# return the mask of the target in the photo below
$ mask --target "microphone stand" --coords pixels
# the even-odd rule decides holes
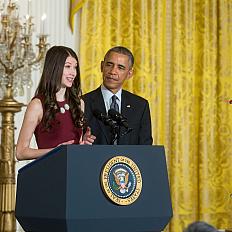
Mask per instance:
[[[116,145],[115,142],[116,141],[118,146],[119,142],[120,136],[120,127],[115,121],[114,127],[111,127],[113,136],[113,139],[111,141],[111,145]]]
[[[127,121],[126,117],[125,117],[117,111],[114,109],[109,109],[108,112],[109,117],[119,126],[118,135],[117,134],[118,139],[118,141],[120,137],[124,136],[129,133],[134,129],[132,128],[130,128],[127,122]],[[121,128],[122,127],[126,130],[121,130]],[[119,144],[118,142],[117,144]]]
[[[96,118],[102,122],[107,126],[109,126],[111,130],[112,136],[110,140],[110,145],[118,145],[121,137],[124,136],[129,133],[134,129],[132,128],[130,128],[127,123],[126,118],[124,117],[116,111],[112,109],[111,109],[108,111],[109,115],[110,116],[106,115],[99,110],[98,109],[94,109],[96,110],[93,110],[93,113]],[[122,127],[126,129],[122,131]],[[122,132],[124,133],[121,133]]]

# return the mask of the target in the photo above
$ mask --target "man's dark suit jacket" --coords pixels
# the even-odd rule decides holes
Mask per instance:
[[[133,130],[127,134],[119,138],[118,144],[125,145],[151,145],[152,143],[151,121],[148,101],[143,98],[122,89],[121,104],[121,114],[128,119],[127,121],[130,128],[133,128]],[[89,125],[91,129],[91,133],[96,136],[95,144],[102,144],[104,145],[111,144],[112,139],[112,135],[111,130],[109,126],[104,125],[104,123],[98,119],[93,115],[93,111],[97,109],[106,115],[106,111],[103,97],[101,91],[100,87],[95,90],[84,95],[83,99],[85,103],[85,116]]]

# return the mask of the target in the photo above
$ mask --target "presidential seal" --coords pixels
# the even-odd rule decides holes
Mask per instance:
[[[101,175],[101,184],[103,191],[108,198],[115,203],[119,205],[127,205],[131,204],[137,200],[141,192],[142,188],[142,177],[139,169],[137,165],[130,159],[124,156],[116,156],[109,160],[104,166]]]

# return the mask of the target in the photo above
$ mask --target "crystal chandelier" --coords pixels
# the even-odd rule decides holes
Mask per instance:
[[[15,210],[15,189],[16,185],[15,174],[15,155],[14,132],[15,128],[14,123],[14,117],[15,113],[20,112],[23,105],[25,104],[16,101],[14,97],[18,95],[24,95],[24,87],[32,87],[31,74],[32,70],[42,66],[48,44],[46,43],[47,37],[43,32],[38,36],[38,53],[34,51],[32,43],[33,27],[32,17],[28,14],[24,19],[25,20],[21,24],[18,13],[18,5],[10,0],[4,0],[4,4],[1,4],[2,1],[0,0],[0,17],[1,21],[0,26],[0,100],[1,125],[0,162],[0,231],[16,231]],[[42,29],[44,29],[44,25],[42,23]],[[28,4],[31,2],[28,0]]]
[[[32,86],[31,75],[32,70],[37,68],[43,64],[43,59],[45,55],[47,46],[46,39],[47,41],[47,35],[43,34],[38,35],[39,41],[37,45],[38,47],[38,53],[36,54],[33,48],[32,42],[32,38],[34,25],[32,21],[32,16],[28,15],[25,16],[23,21],[21,24],[19,17],[19,9],[17,3],[9,0],[8,4],[3,3],[0,9],[1,18],[0,35],[0,97],[3,97],[7,90],[8,86],[12,87],[12,93],[14,97],[18,95],[23,96],[24,94],[24,88],[26,87],[30,88]]]

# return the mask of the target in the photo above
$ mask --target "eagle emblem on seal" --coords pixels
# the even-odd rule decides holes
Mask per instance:
[[[113,172],[114,180],[115,183],[113,187],[115,190],[119,190],[121,194],[123,194],[129,191],[130,185],[131,187],[131,182],[129,182],[129,172],[126,170],[122,168],[119,168],[117,169]]]

